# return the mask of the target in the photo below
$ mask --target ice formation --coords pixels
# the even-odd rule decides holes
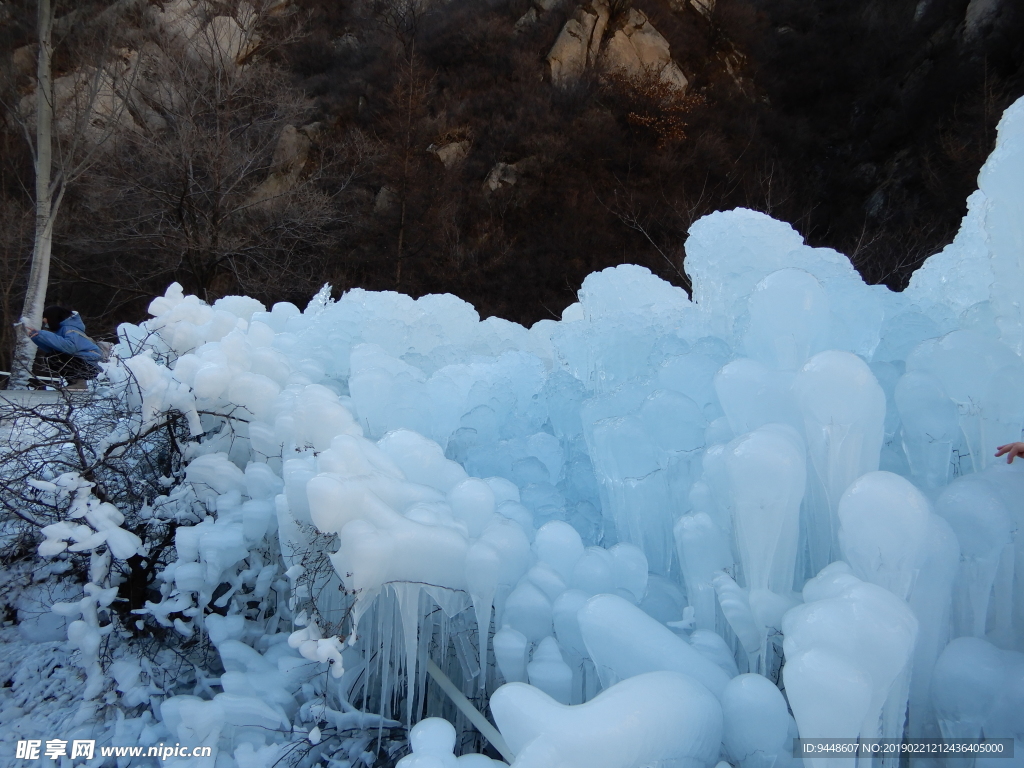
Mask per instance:
[[[688,676],[673,672],[660,671],[642,673],[612,685],[585,704],[566,706],[558,703],[541,691],[521,683],[510,683],[497,690],[489,701],[495,720],[516,756],[514,765],[520,768],[573,768],[578,765],[593,768],[643,768],[652,764],[659,764],[693,768],[713,765],[717,760],[721,744],[723,721],[721,705],[705,687]]]
[[[693,299],[639,267],[624,265],[589,276],[561,319],[526,327],[479,315],[456,297],[349,291],[335,302],[325,290],[305,309],[230,296],[208,305],[173,286],[151,305],[152,320],[120,330],[143,419],[176,408],[202,437],[187,478],[208,515],[176,530],[177,561],[163,573],[162,599],[146,608],[153,618],[183,634],[205,631],[222,659],[221,691],[165,700],[156,716],[171,737],[218,744],[241,763],[270,757],[314,699],[303,672],[320,670],[340,709],[317,704],[324,726],[360,722],[415,722],[424,714],[451,719],[420,721],[402,766],[485,765],[485,756],[453,755],[470,729],[464,707],[491,712],[518,768],[712,767],[723,759],[740,768],[787,766],[793,737],[899,737],[904,735],[1013,737],[1024,755],[1024,535],[1024,466],[994,461],[995,445],[1021,439],[1024,415],[1024,100],[1008,110],[956,241],[926,262],[903,293],[865,284],[841,253],[808,247],[790,226],[748,209],[716,213],[695,222],[685,245]],[[135,551],[110,510],[89,508],[87,523],[46,531],[45,553],[106,542],[116,558]],[[279,595],[279,612],[262,627],[241,616],[210,614],[223,586]],[[89,593],[68,631],[95,680],[97,627],[89,608],[106,597]],[[436,688],[434,666],[463,697],[454,704]],[[309,552],[331,567],[309,574]]]

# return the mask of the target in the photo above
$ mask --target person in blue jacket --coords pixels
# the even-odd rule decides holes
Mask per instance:
[[[43,329],[26,328],[28,335],[44,354],[46,365],[52,376],[64,377],[70,389],[85,389],[87,380],[95,378],[100,371],[98,363],[102,358],[102,353],[94,341],[86,335],[84,322],[77,312],[53,304],[44,310]]]

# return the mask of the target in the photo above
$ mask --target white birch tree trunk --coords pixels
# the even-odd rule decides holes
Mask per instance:
[[[22,328],[17,340],[9,385],[11,389],[27,389],[37,348],[24,331],[25,323],[39,329],[42,320],[49,277],[54,221],[62,195],[58,195],[55,206],[51,187],[52,165],[52,126],[54,109],[52,79],[52,34],[53,14],[50,0],[37,0],[39,44],[37,68],[35,173],[36,207],[34,241],[30,273],[21,318]]]

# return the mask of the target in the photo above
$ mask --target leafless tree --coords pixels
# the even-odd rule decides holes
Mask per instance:
[[[311,113],[310,104],[278,68],[257,56],[248,58],[244,66],[215,57],[196,56],[189,48],[170,44],[156,33],[141,47],[131,65],[138,70],[138,86],[130,105],[143,127],[124,136],[118,152],[83,181],[74,230],[68,237],[69,251],[84,257],[64,267],[74,277],[132,297],[161,289],[174,279],[209,300],[234,290],[264,296],[269,286],[288,285],[298,291],[323,284],[330,230],[340,225],[332,196],[341,194],[362,172],[373,143],[354,130],[333,139],[330,150],[321,149],[317,137],[332,126],[304,125]]]
[[[54,275],[105,288],[109,312],[178,280],[208,298],[238,289],[258,294],[269,285],[294,281],[297,291],[323,284],[322,262],[308,257],[325,250],[325,231],[336,223],[329,196],[316,182],[338,171],[328,166],[346,152],[321,153],[313,144],[313,128],[301,129],[310,112],[309,105],[265,55],[297,35],[297,23],[276,16],[271,0],[240,5],[231,17],[197,8],[182,16],[133,0],[98,0],[59,17],[53,0],[38,0],[38,63],[34,80],[7,67],[1,89],[7,121],[28,139],[33,161],[35,218],[30,275],[7,284],[25,290],[20,317],[6,299],[4,312],[38,327]],[[10,387],[27,386],[36,347],[24,334],[17,334]],[[355,139],[344,146],[355,154],[364,147]],[[55,234],[62,247],[53,255]]]
[[[67,189],[96,161],[127,115],[126,90],[117,83],[117,65],[109,59],[118,22],[135,0],[120,0],[108,6],[91,4],[73,9],[61,20],[57,19],[58,4],[52,0],[38,0],[36,5],[37,61],[34,92],[16,104],[4,104],[12,119],[19,124],[31,149],[33,158],[35,219],[32,255],[21,318],[36,327],[40,326],[49,280],[54,229]],[[68,75],[54,79],[54,51],[64,38],[61,34],[81,25],[88,26],[88,33],[78,32],[78,40],[88,36],[89,45],[84,47],[80,66]],[[26,334],[18,334],[9,387],[27,387],[36,348]],[[17,92],[4,87],[4,93]]]
[[[376,0],[372,6],[375,19],[381,28],[390,35],[400,51],[402,69],[399,86],[395,94],[395,105],[402,116],[401,139],[401,168],[398,194],[399,214],[396,255],[395,288],[401,288],[403,258],[405,254],[411,165],[414,153],[413,140],[414,114],[423,103],[429,86],[418,78],[416,46],[422,25],[425,5],[421,0]]]
[[[26,246],[30,241],[32,230],[32,213],[27,199],[0,194],[0,221],[5,222],[0,229],[0,369],[8,371],[16,328],[15,324],[19,316],[21,295],[27,271],[29,256]],[[9,179],[7,164],[3,163],[0,167],[0,187],[6,187]],[[0,153],[7,149],[16,137],[7,134],[0,138]]]

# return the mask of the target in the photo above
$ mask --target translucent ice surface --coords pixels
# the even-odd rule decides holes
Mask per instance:
[[[885,395],[867,364],[860,358],[850,353],[832,350],[820,353],[809,360],[797,374],[794,385],[803,419],[810,463],[813,470],[809,496],[808,536],[812,568],[823,567],[838,555],[838,507],[840,498],[853,481],[864,474],[878,469],[882,442],[886,400]]]
[[[872,472],[862,476],[849,486],[839,503],[839,540],[844,558],[858,577],[884,587],[904,600],[908,599],[929,551],[929,528],[931,514],[927,498],[905,479],[889,472]]]
[[[788,765],[792,760],[792,732],[795,727],[784,697],[777,687],[763,676],[754,674],[744,674],[731,679],[722,696],[722,703],[724,718],[724,736],[723,743],[731,760],[741,768],[770,768],[776,765]]]
[[[752,590],[766,589],[787,594],[792,588],[799,531],[799,514],[806,484],[806,451],[801,437],[787,424],[771,424],[737,438],[727,446],[725,456],[731,489],[734,537],[748,588]]]
[[[412,754],[408,755],[397,762],[396,768],[496,768],[507,764],[478,754],[468,754],[457,758],[453,753],[456,741],[456,731],[449,721],[434,717],[422,720],[410,730],[409,738]]]
[[[784,644],[787,662],[783,672],[789,702],[802,736],[809,738],[901,737],[908,696],[911,664],[919,624],[907,604],[892,592],[857,578],[845,562],[835,561],[804,586],[804,604],[791,609],[783,619]],[[861,619],[871,615],[871,622]]]
[[[533,687],[514,682],[497,690],[491,698],[490,706],[497,725],[516,757],[514,768],[644,768],[654,763],[691,768],[710,768],[717,759],[722,739],[723,719],[721,704],[708,690],[687,676],[671,672],[650,672],[619,682],[585,704],[566,707]]]
[[[240,732],[255,751],[258,726],[275,745],[310,727],[291,722],[314,698],[285,672],[300,663],[331,671],[328,698],[413,727],[408,766],[487,765],[484,755],[459,755],[489,729],[468,707],[491,710],[519,768],[663,766],[785,768],[793,736],[854,738],[947,735],[1020,737],[1024,596],[1024,461],[995,460],[996,445],[1020,440],[1024,423],[1024,234],[1024,101],[1008,109],[956,240],[924,263],[901,294],[865,283],[842,253],[808,246],[790,225],[746,209],[713,213],[692,224],[685,245],[692,296],[632,264],[589,275],[561,317],[526,328],[478,313],[458,298],[350,290],[334,301],[326,287],[304,311],[285,303],[266,311],[250,299],[229,296],[210,306],[174,286],[151,304],[152,321],[120,329],[126,366],[107,373],[148,425],[166,411],[184,413],[193,436],[171,561],[145,611],[169,631],[207,634],[224,659],[223,693],[168,698],[161,710],[163,733],[227,744]],[[78,477],[34,485],[39,494],[78,494],[70,519],[46,529],[38,551],[45,556],[105,548],[122,560],[140,547]],[[56,605],[96,692],[103,681],[96,590],[83,601]],[[250,592],[275,598],[273,614],[220,613]]]
[[[614,682],[647,672],[665,670],[684,673],[704,686],[716,696],[721,696],[729,677],[717,666],[668,629],[625,600],[615,595],[600,595],[589,600],[579,611],[579,621],[584,642],[606,687]]]
[[[810,356],[827,348],[830,320],[830,305],[824,290],[819,282],[813,275],[798,269],[782,269],[768,275],[756,285],[749,299],[749,327],[744,339],[745,350],[749,356],[773,368],[792,371],[798,370]]]

